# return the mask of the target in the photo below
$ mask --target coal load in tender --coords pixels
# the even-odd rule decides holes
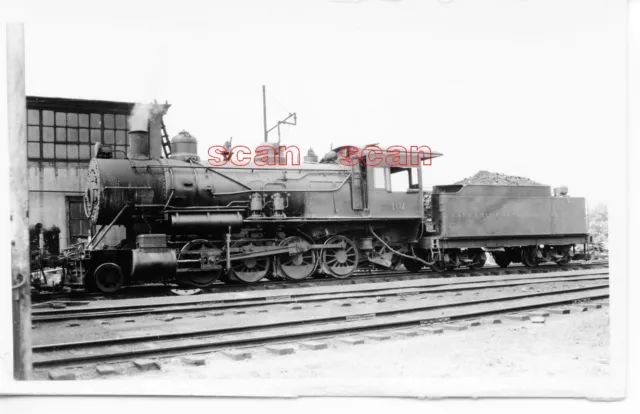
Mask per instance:
[[[517,186],[522,185],[543,185],[525,177],[513,176],[481,170],[474,175],[457,182],[454,184],[469,185],[513,185]]]
[[[536,185],[544,185],[525,177],[513,176],[481,170],[474,175],[454,183],[456,185],[511,185],[515,186]],[[424,207],[427,217],[430,218],[431,197],[432,191],[424,191]]]

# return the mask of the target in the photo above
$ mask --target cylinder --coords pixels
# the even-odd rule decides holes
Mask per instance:
[[[155,247],[153,248],[140,248],[132,250],[131,280],[139,281],[152,280],[156,281],[160,279],[164,281],[175,278],[177,266],[177,260],[175,252],[168,248],[161,248]]]
[[[150,145],[149,132],[142,130],[133,130],[128,132],[129,146],[127,155],[129,159],[150,159]]]
[[[175,213],[170,215],[172,228],[181,232],[187,231],[196,234],[208,234],[214,231],[219,231],[228,227],[237,228],[243,225],[243,219],[240,213],[222,213],[199,212],[195,213]]]

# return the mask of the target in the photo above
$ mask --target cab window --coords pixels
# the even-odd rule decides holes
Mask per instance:
[[[374,188],[377,189],[387,189],[386,184],[386,178],[385,174],[386,168],[373,168],[374,182]]]
[[[419,185],[418,168],[416,167],[410,168],[393,167],[384,169],[389,171],[390,179],[390,187],[386,190],[393,192],[415,192],[419,191]]]

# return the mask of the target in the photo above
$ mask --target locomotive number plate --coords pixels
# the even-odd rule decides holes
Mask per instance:
[[[392,202],[392,210],[405,210],[406,208],[406,203],[404,202],[394,202],[396,201]]]

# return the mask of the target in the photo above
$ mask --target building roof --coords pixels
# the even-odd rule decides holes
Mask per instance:
[[[60,98],[52,97],[30,96],[26,97],[28,109],[47,109],[84,112],[91,111],[107,112],[117,114],[129,115],[137,103],[112,101]],[[165,114],[170,105],[166,104],[161,104],[158,106],[163,106]]]

